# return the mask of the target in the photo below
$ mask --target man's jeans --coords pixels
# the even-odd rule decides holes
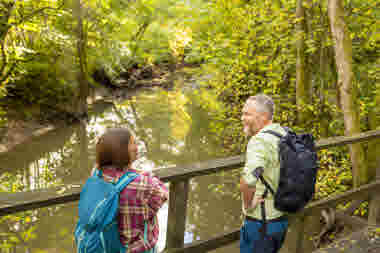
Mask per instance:
[[[258,251],[262,251],[258,248],[259,246],[258,241],[263,239],[261,231],[262,225],[263,223],[260,221],[256,221],[244,219],[244,224],[241,229],[240,234],[240,253],[255,253]],[[287,219],[284,219],[280,221],[267,221],[267,234],[272,236],[272,240],[268,243],[274,243],[273,247],[276,253],[281,247],[284,241],[288,226],[288,222]],[[256,245],[256,251],[254,250]]]

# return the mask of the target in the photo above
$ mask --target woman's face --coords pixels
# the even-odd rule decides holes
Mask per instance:
[[[131,136],[128,146],[128,150],[130,159],[130,164],[136,160],[137,160],[138,148],[137,144],[135,140],[135,137],[133,136]]]

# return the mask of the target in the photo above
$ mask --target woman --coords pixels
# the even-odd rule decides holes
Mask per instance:
[[[99,170],[102,170],[104,180],[108,182],[116,182],[125,172],[130,171],[140,174],[137,178],[124,188],[120,194],[119,205],[119,213],[118,220],[119,224],[120,240],[126,247],[128,253],[153,253],[158,239],[159,229],[157,219],[157,213],[159,209],[168,198],[168,190],[161,181],[150,173],[135,170],[131,165],[137,158],[138,148],[135,139],[127,129],[118,128],[116,129],[111,129],[101,136],[96,146],[96,162]]]

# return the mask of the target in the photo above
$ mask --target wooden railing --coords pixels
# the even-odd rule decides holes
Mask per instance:
[[[194,177],[211,174],[217,172],[235,169],[243,166],[244,162],[244,155],[231,157],[193,164],[186,166],[181,166],[161,169],[154,172],[162,180],[166,182],[170,182],[170,195],[166,247],[169,252],[206,252],[229,244],[239,239],[239,230],[230,231],[205,241],[196,242],[184,245],[184,238],[187,202],[189,187],[189,180]],[[31,192],[13,193],[4,193],[0,194],[0,216],[11,214],[17,212],[64,203],[72,201],[78,200],[81,189],[82,181],[77,184],[67,185],[46,190],[40,190]],[[308,215],[315,214],[328,207],[335,206],[341,203],[360,198],[371,199],[369,218],[368,223],[376,223],[376,219],[380,208],[379,206],[380,198],[373,193],[380,188],[380,177],[368,184],[341,194],[328,197],[325,199],[313,202],[297,215],[302,218]],[[317,142],[317,149],[319,150],[331,147],[344,145],[366,141],[380,137],[380,131],[370,131],[348,137],[337,137],[324,139]],[[380,172],[376,175],[380,176]]]

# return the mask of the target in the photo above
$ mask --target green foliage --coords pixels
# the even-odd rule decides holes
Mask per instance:
[[[347,148],[332,148],[325,150],[321,150],[318,155],[320,162],[320,168],[318,174],[315,199],[321,199],[335,193],[341,193],[351,188],[352,184],[352,175],[349,161],[349,157],[347,155],[348,151]]]
[[[9,173],[4,173],[0,176],[0,180],[2,183],[0,186],[0,191],[3,192],[12,192],[23,191],[23,185],[20,179],[22,178],[18,175],[13,175]]]

